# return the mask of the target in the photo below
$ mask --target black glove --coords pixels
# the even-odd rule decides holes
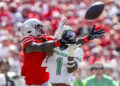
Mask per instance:
[[[76,35],[74,31],[70,30],[65,30],[62,35],[60,41],[60,43],[64,45],[65,44],[72,44],[76,43]]]
[[[94,25],[88,36],[88,39],[91,40],[96,39],[94,38],[99,38],[104,35],[105,32],[104,29],[101,29],[97,31],[95,31],[95,27],[97,26]]]

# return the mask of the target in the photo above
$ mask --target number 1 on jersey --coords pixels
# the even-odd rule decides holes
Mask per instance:
[[[56,75],[61,75],[61,72],[63,59],[64,58],[60,57],[56,59],[57,63],[57,66]]]

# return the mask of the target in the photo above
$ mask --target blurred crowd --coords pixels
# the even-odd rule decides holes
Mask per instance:
[[[10,67],[9,72],[10,70],[10,76],[18,79],[20,77],[20,73],[21,67],[23,63],[24,58],[23,57],[21,42],[20,29],[21,26],[24,21],[30,18],[36,18],[44,22],[46,26],[47,30],[47,35],[54,35],[54,34],[60,23],[62,17],[65,16],[67,20],[67,25],[70,25],[76,33],[78,37],[82,37],[88,34],[93,25],[95,25],[99,27],[105,28],[106,33],[105,34],[102,38],[92,41],[82,46],[82,49],[83,47],[85,53],[84,57],[84,61],[80,64],[82,68],[81,75],[80,79],[84,79],[90,75],[92,68],[93,64],[97,61],[101,61],[104,65],[105,70],[106,69],[105,73],[112,77],[115,80],[120,80],[120,28],[120,5],[119,0],[0,0],[0,60],[6,59],[9,61]],[[105,5],[104,11],[100,17],[94,20],[86,20],[84,17],[86,11],[91,4],[97,1],[102,1],[106,4]],[[19,81],[21,80],[18,81],[19,83],[23,80]],[[15,85],[18,86],[20,85]]]

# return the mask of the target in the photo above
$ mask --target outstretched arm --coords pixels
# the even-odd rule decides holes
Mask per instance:
[[[60,39],[62,34],[64,31],[64,26],[66,23],[66,19],[64,17],[61,22],[58,27],[58,28],[55,33],[54,36],[55,39]]]
[[[78,38],[77,43],[77,44],[81,44],[82,45],[86,43],[91,40],[96,39],[94,38],[99,38],[104,35],[105,32],[104,29],[102,29],[95,31],[96,26],[94,25],[88,36],[86,36],[82,38]]]
[[[84,38],[78,38],[77,40],[77,44],[81,44],[82,45],[86,43],[87,43]]]
[[[60,40],[52,41],[47,41],[43,43],[39,43],[31,42],[30,45],[29,43],[25,49],[26,54],[27,53],[36,52],[48,52],[55,48],[56,47],[61,46],[59,45],[70,44],[72,39],[72,37],[74,41],[75,35],[76,34],[70,34],[69,35],[70,31],[64,31]],[[71,33],[72,33],[72,32],[71,31]],[[25,42],[24,41],[24,43],[25,43]]]
[[[55,48],[56,47],[60,46],[61,42],[60,44],[60,41],[46,41],[48,42],[41,43],[37,43],[33,42],[27,45],[26,49],[25,47],[25,51],[26,53],[37,52],[47,52]]]

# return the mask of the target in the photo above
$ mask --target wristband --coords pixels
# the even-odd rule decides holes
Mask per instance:
[[[68,61],[66,62],[71,64],[74,63],[74,60],[70,61]]]
[[[75,62],[74,64],[70,65],[67,64],[67,67],[70,68],[71,68],[75,66]]]
[[[56,48],[57,47],[61,46],[61,44],[60,44],[58,39],[55,43]]]
[[[84,41],[87,42],[89,42],[90,41],[87,35],[85,38],[84,36]]]

